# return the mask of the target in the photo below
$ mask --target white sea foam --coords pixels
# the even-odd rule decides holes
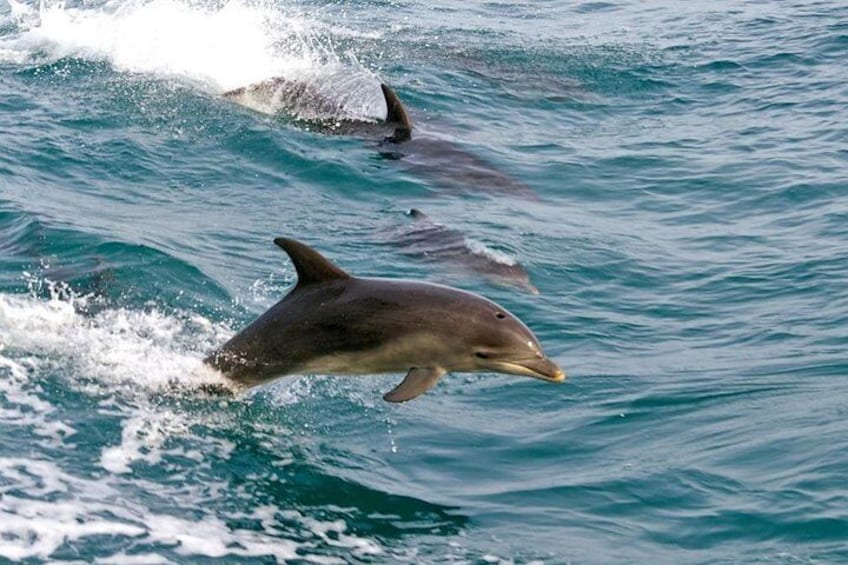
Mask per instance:
[[[282,561],[297,557],[298,543],[256,531],[234,530],[227,525],[226,520],[210,512],[196,520],[158,512],[144,506],[140,500],[126,500],[124,489],[128,484],[117,481],[77,477],[50,461],[18,458],[0,458],[0,540],[0,556],[14,560],[49,556],[64,544],[77,542],[89,536],[98,535],[131,538],[137,543],[171,546],[176,553],[184,555],[203,555],[213,557],[271,555]],[[150,553],[152,559],[145,562],[168,562],[164,556]],[[196,507],[195,501],[185,501],[186,507]]]
[[[0,406],[0,422],[25,427],[47,445],[60,446],[76,434],[73,424],[54,417],[55,408],[42,397],[40,381],[48,375],[61,375],[68,387],[106,397],[99,406],[104,413],[114,412],[123,417],[121,443],[102,449],[101,466],[112,473],[128,473],[136,460],[156,465],[161,459],[161,447],[169,437],[186,433],[189,425],[184,415],[174,413],[152,403],[152,393],[172,392],[175,386],[189,388],[203,384],[225,385],[222,375],[202,365],[202,355],[230,334],[226,326],[214,323],[196,314],[168,315],[155,309],[137,310],[123,308],[105,309],[91,316],[80,311],[92,300],[52,287],[49,299],[38,298],[33,294],[16,295],[0,294],[0,377],[0,393],[4,399]],[[137,411],[126,414],[127,406],[113,407],[110,400],[115,393],[125,397]]]
[[[150,547],[151,551],[141,554],[134,552],[134,561],[124,560],[124,552],[98,559],[97,563],[171,563],[167,557],[154,551],[156,547],[167,547],[177,554],[222,557],[272,556],[280,562],[297,559],[320,563],[328,561],[326,557],[309,554],[314,542],[300,542],[286,539],[286,530],[280,521],[298,524],[298,530],[324,545],[341,548],[359,557],[383,553],[383,549],[372,541],[347,533],[348,526],[344,520],[318,520],[295,510],[282,509],[274,505],[261,505],[248,512],[232,511],[228,516],[204,507],[202,490],[225,489],[227,484],[186,486],[168,491],[154,484],[140,485],[154,492],[138,497],[138,484],[116,477],[91,477],[74,475],[53,461],[0,456],[0,557],[12,560],[48,558],[63,545],[84,542],[87,537],[101,535],[126,539],[125,547]],[[148,505],[149,494],[167,496],[173,508],[191,509],[191,518],[158,511]],[[240,529],[229,526],[227,520],[254,521],[261,524],[261,529]]]
[[[117,541],[115,555],[98,557],[97,563],[174,563],[173,554],[232,559],[263,556],[282,562],[294,559],[325,563],[329,557],[309,554],[313,547],[339,547],[354,555],[369,556],[383,551],[376,542],[350,534],[344,520],[319,520],[292,509],[265,504],[248,511],[209,507],[209,499],[239,489],[225,480],[196,482],[187,476],[231,457],[237,445],[217,435],[197,435],[192,429],[200,416],[180,410],[179,405],[152,401],[174,377],[204,380],[217,375],[193,376],[204,351],[230,334],[229,328],[193,314],[166,314],[154,309],[108,308],[92,315],[79,311],[93,300],[53,288],[50,296],[0,294],[0,425],[21,434],[45,438],[44,451],[36,441],[27,456],[0,456],[0,560],[48,559],[60,549],[84,544],[94,536],[107,536]],[[54,459],[46,449],[77,451],[72,442],[79,434],[72,423],[60,420],[61,407],[51,404],[56,397],[42,390],[44,379],[63,379],[63,385],[85,392],[95,388],[92,400],[105,418],[119,419],[120,438],[106,440],[100,448],[99,471],[73,471],[64,458]],[[137,466],[166,468],[170,481],[161,483],[140,477]],[[223,415],[210,415],[203,425],[218,425],[227,418]],[[262,528],[241,529],[232,523],[260,523]],[[285,466],[291,463],[282,457],[276,464]],[[187,475],[185,481],[177,481],[180,472]],[[168,501],[161,509],[156,500]]]
[[[49,299],[39,299],[30,294],[18,295],[0,294],[0,352],[27,352],[25,357],[0,356],[0,362],[18,378],[27,370],[46,370],[50,367],[71,367],[77,375],[111,387],[118,384],[128,385],[137,390],[162,390],[176,382],[191,385],[208,383],[223,384],[221,376],[203,365],[202,356],[231,333],[225,325],[213,323],[197,314],[172,315],[164,313],[152,307],[144,310],[108,308],[90,316],[82,312],[90,298],[74,296],[54,289]]]
[[[386,107],[380,91],[378,78],[358,62],[354,55],[339,56],[335,51],[326,25],[304,14],[281,8],[279,4],[234,0],[207,5],[187,0],[129,0],[108,2],[101,6],[68,7],[61,3],[48,3],[33,7],[15,0],[4,0],[9,3],[12,18],[19,32],[0,41],[0,60],[20,62],[28,57],[37,63],[69,57],[109,62],[116,70],[175,79],[213,95],[278,76],[322,86],[324,97],[339,100],[340,118],[369,119],[385,116]]]
[[[465,238],[464,242],[466,246],[472,253],[492,260],[498,263],[509,266],[514,266],[518,263],[515,258],[492,248],[479,241],[469,238]]]

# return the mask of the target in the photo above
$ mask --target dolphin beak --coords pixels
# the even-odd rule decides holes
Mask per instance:
[[[521,375],[536,378],[550,382],[561,382],[567,377],[562,369],[555,363],[548,358],[542,356],[525,359],[510,361],[501,361],[494,364],[497,369],[506,373]]]

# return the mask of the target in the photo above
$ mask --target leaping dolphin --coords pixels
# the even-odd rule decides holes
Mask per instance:
[[[447,372],[471,372],[488,371],[528,376],[552,382],[561,382],[566,377],[558,365],[546,357],[537,338],[518,318],[496,303],[475,294],[445,286],[415,281],[353,277],[308,246],[292,239],[278,238],[273,241],[290,256],[298,276],[297,285],[283,299],[206,358],[205,362],[221,372],[236,385],[244,388],[263,384],[284,375],[309,373],[330,374],[368,374],[406,372],[406,377],[397,387],[382,397],[389,402],[402,402],[415,398],[429,389]]]

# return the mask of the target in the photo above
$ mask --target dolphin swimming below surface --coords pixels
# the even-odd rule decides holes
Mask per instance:
[[[419,209],[414,208],[405,213],[414,221],[409,227],[393,235],[392,242],[400,248],[403,254],[416,257],[425,261],[447,263],[464,270],[479,274],[493,284],[518,288],[533,294],[539,294],[539,290],[531,282],[529,274],[522,264],[510,257],[490,249],[483,244],[467,237],[464,233],[434,221]]]
[[[432,387],[445,373],[487,371],[528,376],[552,382],[561,382],[566,377],[558,365],[545,356],[537,338],[520,320],[501,306],[476,294],[441,285],[405,280],[353,277],[308,246],[292,239],[278,238],[273,241],[290,255],[298,276],[297,284],[284,298],[207,357],[205,363],[220,371],[239,388],[261,385],[284,375],[309,373],[330,374],[368,374],[406,372],[406,377],[397,387],[382,397],[389,402],[401,402],[413,399]]]
[[[376,148],[380,156],[389,161],[395,161],[413,175],[433,177],[440,188],[463,192],[475,192],[504,193],[530,200],[538,200],[538,196],[531,187],[509,176],[487,161],[448,139],[427,133],[413,135],[414,126],[409,113],[394,90],[385,83],[379,84],[387,112],[379,119],[371,120],[347,116],[345,109],[347,97],[353,94],[344,92],[343,85],[315,79],[299,81],[281,77],[275,77],[221,94],[227,100],[262,113],[274,115],[282,114],[307,123],[310,128],[324,133],[350,135],[378,140]]]

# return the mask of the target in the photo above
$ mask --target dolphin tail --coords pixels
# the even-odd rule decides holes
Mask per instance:
[[[387,106],[386,122],[392,124],[396,124],[395,137],[404,137],[407,139],[411,136],[411,132],[413,125],[405,108],[395,92],[386,83],[381,83],[381,87]]]

